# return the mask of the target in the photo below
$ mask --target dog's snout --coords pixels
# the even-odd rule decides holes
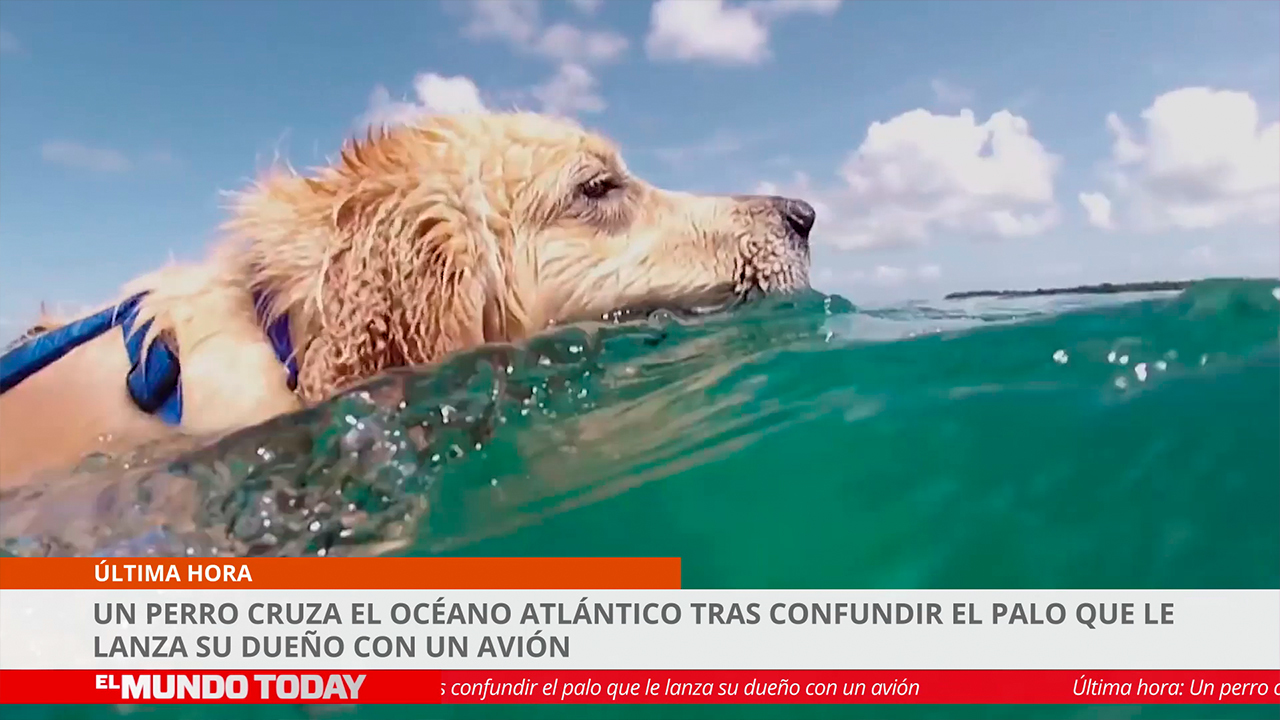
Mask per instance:
[[[816,211],[811,204],[799,199],[773,195],[737,195],[731,197],[736,201],[748,204],[758,211],[768,212],[775,219],[781,220],[789,232],[791,242],[805,249],[808,248],[810,232],[816,220]]]
[[[802,200],[790,198],[777,198],[779,209],[790,228],[801,237],[807,239],[816,219],[816,211],[810,204]]]

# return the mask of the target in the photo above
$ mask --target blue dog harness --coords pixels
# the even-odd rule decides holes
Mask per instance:
[[[133,402],[144,412],[155,415],[170,425],[180,425],[182,414],[180,363],[177,353],[160,337],[155,338],[145,353],[143,347],[152,320],[135,329],[139,305],[146,293],[139,293],[112,307],[27,340],[0,356],[0,395],[32,375],[63,357],[77,347],[100,336],[118,325],[122,328],[125,346],[132,367],[125,378],[126,388]],[[283,315],[269,323],[265,322],[267,304],[263,295],[255,293],[255,308],[276,356],[287,370],[290,390],[296,388],[298,369],[293,352],[288,317]]]

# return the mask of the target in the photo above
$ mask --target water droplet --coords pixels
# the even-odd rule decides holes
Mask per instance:
[[[308,526],[310,531],[315,532],[319,530],[322,524],[318,521],[314,521]]]
[[[1167,363],[1163,360],[1157,360],[1154,364],[1154,368],[1158,371],[1163,371],[1167,369]]]
[[[1052,357],[1055,362],[1059,364],[1065,364],[1069,361],[1069,357],[1065,350],[1060,349],[1054,352]]]
[[[1140,382],[1145,382],[1148,375],[1146,363],[1138,363],[1134,369],[1135,375]]]
[[[1272,296],[1277,300],[1280,301],[1280,287],[1274,287],[1271,292]]]
[[[1114,351],[1110,351],[1107,356],[1107,363],[1113,363],[1116,361],[1117,353]]]
[[[1122,365],[1127,365],[1130,356],[1126,355],[1121,355],[1118,359],[1118,363]]]
[[[1127,378],[1123,377],[1117,377],[1114,382],[1115,386],[1120,389],[1124,389],[1128,387],[1128,382]]]

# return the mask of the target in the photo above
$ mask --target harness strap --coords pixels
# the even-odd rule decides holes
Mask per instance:
[[[288,315],[282,315],[269,322],[267,313],[269,305],[268,297],[260,292],[254,292],[254,299],[255,308],[260,323],[264,328],[277,359],[285,366],[288,377],[288,386],[290,390],[296,389],[298,374],[297,360],[293,351],[290,325]]]
[[[121,325],[125,347],[131,366],[125,381],[128,393],[138,408],[172,425],[180,424],[183,412],[179,357],[163,338],[156,337],[144,351],[144,344],[152,320],[135,328],[140,301],[147,293],[139,293],[114,306],[28,340],[0,356],[0,393],[5,392],[36,372],[55,362],[79,346],[103,334],[117,325]],[[255,292],[255,308],[276,356],[287,370],[289,389],[297,388],[298,366],[293,351],[288,316],[282,316],[267,323],[265,296]]]
[[[124,313],[134,311],[142,295],[136,295],[120,304],[24,341],[0,357],[0,393],[6,392],[33,374],[62,358],[79,346],[101,335],[122,322]]]
[[[126,387],[135,404],[144,412],[155,415],[171,426],[180,424],[182,415],[182,399],[180,375],[180,363],[177,355],[162,338],[155,338],[145,352],[143,344],[153,322],[149,320],[136,330],[134,326],[137,319],[139,295],[132,299],[129,306],[123,314],[121,323],[126,350],[132,367],[126,377]]]

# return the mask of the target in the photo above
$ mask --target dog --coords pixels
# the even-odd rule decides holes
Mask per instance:
[[[59,350],[11,378],[0,398],[0,488],[19,484],[36,472],[68,467],[87,454],[122,450],[173,433],[225,433],[306,407],[390,368],[435,363],[450,354],[486,343],[519,341],[554,325],[599,318],[619,309],[655,307],[722,308],[761,293],[790,292],[808,288],[809,238],[816,212],[802,200],[771,196],[704,196],[659,189],[632,175],[612,143],[568,120],[530,113],[479,113],[427,116],[408,126],[378,129],[345,144],[338,159],[306,175],[277,165],[231,199],[230,218],[204,261],[166,266],[126,284],[123,294],[97,314],[60,322],[44,317],[23,352],[61,343]],[[170,378],[150,390],[136,391],[135,378],[154,385],[157,375]],[[157,409],[166,402],[180,410],[168,417]],[[156,360],[169,360],[167,373],[152,368]]]

